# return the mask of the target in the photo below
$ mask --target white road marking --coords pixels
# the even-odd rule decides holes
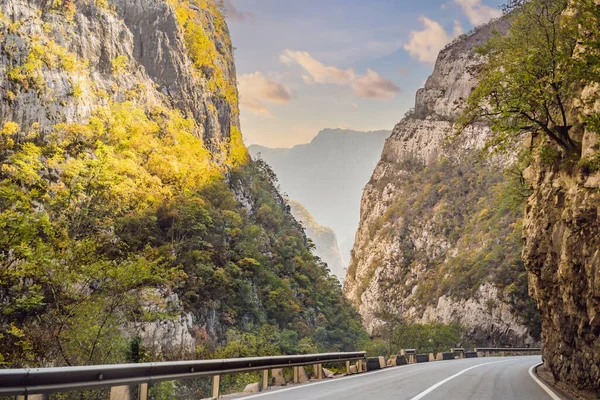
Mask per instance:
[[[544,363],[543,362],[532,366],[529,370],[529,374],[536,383],[548,394],[551,399],[556,400],[563,400],[558,396],[546,385],[538,378],[534,372],[535,368],[536,368]]]
[[[439,382],[412,398],[409,400],[417,400],[421,399],[434,390],[440,386],[470,370],[486,365],[499,363],[509,361],[511,360],[501,360],[503,361],[498,361],[485,363],[476,365],[465,369]]]

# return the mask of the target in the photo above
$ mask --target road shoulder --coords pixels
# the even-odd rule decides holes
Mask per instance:
[[[554,379],[552,374],[547,367],[542,364],[537,367],[533,371],[537,378],[555,392],[561,399],[568,400],[596,400],[600,398],[598,395],[588,392],[578,390],[569,386],[562,382],[556,382]]]

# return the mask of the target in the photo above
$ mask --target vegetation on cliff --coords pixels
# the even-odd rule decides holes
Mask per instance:
[[[543,135],[570,157],[580,158],[581,152],[581,137],[577,137],[577,126],[582,123],[595,123],[598,119],[597,115],[583,117],[572,101],[580,97],[582,89],[590,83],[600,81],[597,51],[600,43],[592,32],[596,32],[600,13],[593,0],[538,0],[514,4],[515,10],[509,35],[496,35],[478,50],[487,59],[475,71],[480,81],[468,100],[468,105],[459,122],[459,127],[469,125],[474,121],[489,120],[495,133],[489,144],[493,148],[503,150],[510,149],[512,144],[521,140],[524,133],[532,135],[532,140],[539,135]],[[587,104],[594,104],[596,97],[584,99]]]
[[[371,240],[379,240],[395,231],[403,232],[401,247],[403,251],[400,270],[393,281],[389,280],[381,284],[398,296],[411,297],[410,306],[422,310],[429,306],[435,306],[441,296],[445,295],[455,300],[462,300],[476,297],[481,286],[490,281],[501,291],[499,300],[508,303],[520,321],[528,327],[532,336],[539,339],[539,318],[533,302],[527,294],[527,274],[520,256],[522,249],[521,233],[523,208],[528,192],[516,174],[517,166],[503,173],[474,154],[461,161],[442,158],[425,165],[417,160],[406,160],[401,170],[408,172],[404,177],[401,191],[396,195],[384,214],[370,225]],[[447,246],[456,249],[451,257],[442,254],[437,257],[431,255],[426,248],[417,249],[409,232],[419,226],[419,221],[433,211],[432,222],[426,227],[428,235],[445,238]],[[415,265],[425,265],[416,288],[404,285]],[[370,283],[377,266],[373,264],[369,274],[362,278],[357,293],[361,294]],[[356,272],[356,264],[351,264],[348,274],[353,280]],[[376,182],[381,188],[388,184],[384,179]],[[496,305],[489,304],[490,310]]]
[[[513,151],[518,146],[526,153],[524,177],[531,188],[523,225],[525,241],[523,259],[528,270],[531,293],[537,302],[541,313],[544,364],[565,390],[577,388],[591,391],[589,398],[596,398],[600,388],[600,319],[598,299],[600,295],[598,253],[600,189],[600,133],[599,114],[600,55],[600,7],[594,0],[512,0],[507,7],[514,22],[508,35],[496,37],[480,49],[488,61],[478,70],[480,85],[470,96],[467,109],[461,120],[461,128],[477,119],[488,119],[495,132],[487,146],[494,151]]]
[[[142,84],[111,98],[88,79],[94,66],[74,52],[20,29],[18,22],[1,17],[0,36],[13,39],[0,44],[0,50],[11,64],[3,67],[12,96],[36,96],[51,106],[66,99],[54,98],[43,83],[45,72],[68,77],[73,85],[73,96],[82,95],[74,86],[83,81],[85,98],[97,100],[88,119],[41,128],[38,123],[25,127],[9,119],[0,122],[0,284],[0,362],[7,366],[77,365],[187,357],[247,356],[255,347],[236,346],[240,336],[270,344],[261,348],[261,355],[305,351],[353,350],[365,336],[356,313],[344,298],[337,280],[329,275],[326,266],[315,257],[300,225],[294,220],[274,187],[274,175],[264,163],[250,161],[237,124],[237,91],[225,55],[232,52],[215,49],[215,35],[230,42],[218,1],[172,2],[195,72],[215,98],[228,102],[232,120],[228,139],[217,149],[207,147],[200,132],[211,127],[170,106],[168,101],[150,101],[160,96]],[[157,354],[143,347],[130,331],[149,322],[172,319],[183,313],[192,313],[192,326],[186,327],[195,339],[196,354],[166,353]],[[59,22],[67,17],[67,24],[77,24],[78,1],[43,10]],[[121,54],[110,61],[109,72],[117,78],[138,69],[133,58]],[[30,55],[23,59],[12,58],[8,44],[16,37],[27,46]],[[103,5],[84,4],[99,14],[116,12]],[[173,292],[179,296],[179,306],[173,309],[164,297]],[[55,27],[45,24],[45,33],[52,36]]]

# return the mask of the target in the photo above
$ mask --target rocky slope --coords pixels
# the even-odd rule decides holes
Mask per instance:
[[[273,169],[277,174],[281,188],[290,198],[303,204],[320,224],[331,227],[336,233],[347,266],[359,219],[359,204],[362,190],[381,155],[384,141],[389,135],[389,131],[362,132],[344,129],[323,129],[310,143],[296,146],[290,149],[280,148],[272,149],[256,145],[249,146],[249,151],[253,158],[260,155]]]
[[[315,254],[323,260],[328,266],[332,274],[342,280],[345,275],[345,267],[343,258],[339,248],[335,233],[331,228],[319,225],[309,212],[301,203],[291,200],[288,201],[292,214],[297,221],[300,222],[305,229],[307,235],[313,242],[315,246]]]
[[[189,357],[210,357],[227,344],[232,333],[251,335],[270,352],[295,351],[281,345],[280,336],[313,351],[352,349],[362,332],[356,315],[341,293],[338,282],[312,254],[301,226],[294,220],[274,185],[274,174],[264,163],[251,161],[241,139],[233,50],[219,1],[137,0],[9,0],[0,3],[0,225],[4,234],[0,236],[0,362],[20,366],[103,363]]]
[[[526,171],[526,178],[533,188],[533,194],[528,200],[524,231],[525,242],[523,255],[529,274],[530,292],[539,305],[542,319],[543,339],[543,356],[545,365],[552,373],[555,380],[567,385],[567,389],[577,388],[591,392],[587,398],[596,398],[600,392],[600,173],[600,136],[597,132],[582,126],[573,127],[572,137],[582,143],[581,160],[577,166],[562,158],[558,150],[554,159],[549,160],[538,153]],[[587,106],[573,109],[578,114],[598,114],[600,110],[600,100]],[[584,90],[582,98],[597,96],[597,86]],[[534,143],[537,149],[548,148],[553,145],[540,138]]]
[[[439,54],[433,73],[417,93],[415,108],[395,127],[391,136],[386,140],[381,159],[363,193],[361,204],[361,219],[344,288],[347,296],[357,306],[369,331],[375,333],[388,321],[400,319],[409,322],[460,322],[466,330],[468,339],[479,345],[519,344],[532,343],[539,338],[539,325],[535,308],[527,297],[527,280],[525,270],[519,256],[521,250],[520,229],[523,198],[512,196],[513,183],[501,172],[512,165],[513,160],[497,158],[483,161],[476,157],[491,132],[485,124],[473,126],[456,141],[447,141],[453,122],[460,114],[462,105],[476,83],[469,69],[481,61],[473,49],[487,40],[494,30],[507,31],[507,22],[501,20],[460,38]]]

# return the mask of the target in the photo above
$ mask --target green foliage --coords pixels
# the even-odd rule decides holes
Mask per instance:
[[[149,355],[142,342],[141,337],[137,336],[130,339],[126,352],[125,356],[128,363],[139,363],[147,361],[149,359]]]
[[[107,92],[95,92],[103,101],[85,123],[58,123],[51,132],[42,132],[38,123],[26,131],[10,120],[0,126],[0,230],[0,290],[0,362],[12,367],[137,362],[183,357],[178,352],[157,354],[144,347],[141,338],[128,336],[140,324],[176,317],[182,310],[165,305],[164,292],[177,294],[184,312],[192,312],[199,356],[207,357],[355,350],[358,342],[366,337],[358,315],[343,296],[338,280],[329,276],[327,268],[311,253],[312,247],[275,189],[275,176],[266,164],[250,161],[238,126],[232,125],[229,139],[211,153],[203,144],[201,123],[167,107],[146,105],[140,98],[143,89],[137,87],[126,93],[124,102],[109,101]],[[234,74],[228,73],[228,36],[219,1],[191,2],[201,7],[199,12],[188,2],[174,2],[192,59],[213,96],[229,102],[231,113],[237,113],[237,92]],[[84,93],[79,79],[89,73],[89,65],[53,42],[28,36],[30,51],[24,62],[8,71],[9,79],[22,85],[24,89],[43,87],[43,72],[54,69],[69,73],[75,97]],[[207,383],[200,380],[189,388],[162,384],[150,388],[155,398],[176,398],[180,391],[202,393]],[[114,74],[126,72],[130,62],[125,55],[111,61]],[[75,12],[73,1],[55,1],[59,13]],[[249,376],[224,384],[239,385]]]
[[[1,290],[7,301],[2,304],[3,321],[13,321],[28,335],[6,341],[1,353],[12,365],[22,365],[30,354],[35,365],[48,357],[70,364],[121,361],[127,347],[118,328],[126,321],[165,316],[149,315],[140,308],[148,289],[163,285],[176,285],[187,308],[201,313],[216,310],[225,328],[243,325],[259,327],[268,321],[280,327],[287,336],[279,351],[297,350],[292,333],[298,333],[298,339],[311,338],[319,350],[351,350],[364,333],[355,312],[344,299],[338,283],[311,253],[299,228],[273,190],[272,174],[264,164],[248,164],[232,172],[233,187],[247,187],[258,211],[251,216],[237,202],[229,184],[221,178],[221,172],[194,134],[194,122],[166,109],[146,113],[129,102],[99,109],[87,125],[58,125],[55,133],[39,144],[35,135],[21,135],[16,125],[8,122],[2,130],[3,146],[0,192],[0,228],[12,234],[0,238]],[[35,322],[43,314],[43,325]],[[188,278],[177,284],[181,276]]]
[[[539,154],[538,152],[540,162],[544,165],[551,165],[560,159],[560,153],[556,148],[549,145],[542,145],[539,149]]]
[[[588,173],[594,173],[600,171],[600,152],[596,152],[596,153],[587,157],[583,158],[580,160],[580,164],[584,171]]]
[[[394,352],[390,348],[388,341],[377,337],[372,339],[364,341],[360,346],[361,350],[367,351],[367,357],[374,357],[381,356],[388,357]]]
[[[459,346],[457,345],[463,341],[463,334],[461,326],[455,323],[449,324],[438,323],[436,324],[419,324],[399,325],[394,328],[392,336],[392,345],[395,350],[411,348],[416,349],[417,353],[424,353],[449,351],[450,348]]]
[[[570,112],[570,102],[580,94],[584,82],[597,81],[598,64],[590,64],[587,59],[576,54],[581,38],[581,25],[586,23],[586,12],[567,12],[571,2],[567,0],[532,0],[521,4],[511,15],[512,23],[508,36],[497,35],[479,50],[488,60],[475,70],[480,82],[469,98],[467,107],[459,122],[461,128],[480,120],[489,120],[496,135],[489,141],[489,146],[501,150],[511,149],[512,144],[523,132],[529,132],[533,135],[543,135],[568,153],[579,156],[581,148],[580,139],[573,136],[572,129],[578,123],[577,115]],[[574,8],[591,2],[587,0],[574,1]],[[598,17],[598,11],[596,6],[591,20]]]

